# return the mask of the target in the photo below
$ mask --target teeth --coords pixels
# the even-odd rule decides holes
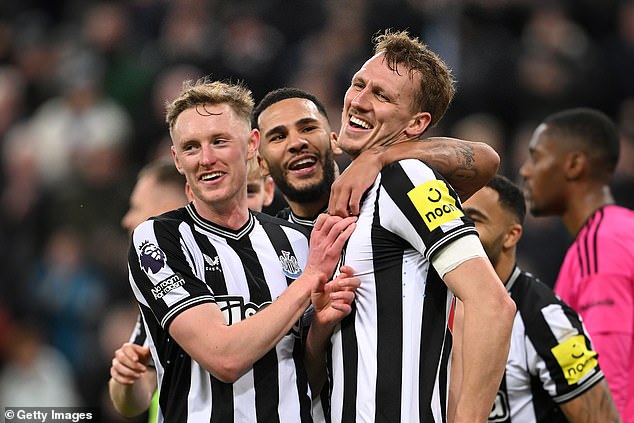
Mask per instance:
[[[300,168],[301,166],[314,164],[317,161],[313,158],[304,158],[292,163],[289,167],[292,170]]]
[[[352,116],[350,118],[350,122],[356,125],[360,126],[365,129],[371,129],[371,125],[364,121],[356,117]]]
[[[206,174],[201,177],[201,178],[203,181],[212,180],[222,176],[222,173],[220,172],[211,172],[213,173]]]

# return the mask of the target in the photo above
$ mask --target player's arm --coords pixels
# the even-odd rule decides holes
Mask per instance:
[[[434,137],[424,140],[407,141],[387,146],[377,146],[364,151],[347,167],[332,185],[329,204],[329,213],[344,216],[358,214],[361,197],[374,181],[382,168],[396,161],[406,159],[420,159],[438,171],[446,178],[463,201],[469,197],[488,182],[497,172],[500,161],[499,156],[491,146],[482,142],[473,142],[444,137]]]
[[[321,215],[318,219],[311,235],[309,256],[307,265],[300,277],[287,288],[285,292],[268,306],[254,315],[233,325],[227,325],[221,311],[216,304],[208,303],[195,306],[182,312],[176,316],[169,327],[169,333],[188,354],[222,382],[232,383],[245,373],[255,362],[272,349],[300,318],[309,304],[312,292],[318,290],[320,285],[325,284],[333,273],[344,245],[354,229],[356,218],[343,219],[331,216]]]
[[[352,311],[351,304],[355,297],[354,291],[360,286],[359,278],[353,277],[355,271],[349,266],[341,266],[339,275],[332,281],[323,286],[323,289],[314,292],[311,299],[314,309],[314,314],[306,340],[304,361],[312,393],[317,395],[321,390],[326,378],[326,352],[328,342],[336,325]]]
[[[114,407],[123,417],[135,417],[148,410],[153,395],[157,386],[156,373],[155,368],[146,365],[150,359],[150,353],[149,348],[131,343],[125,343],[115,351],[110,371],[111,377],[109,381],[109,394]]]
[[[558,405],[570,423],[617,423],[622,422],[620,418],[608,386],[605,378],[578,397]]]
[[[485,255],[476,235],[469,235],[458,240],[443,249],[433,260],[434,267],[438,270],[446,284],[462,302],[464,313],[462,331],[462,378],[460,390],[455,406],[455,422],[463,422],[486,421],[490,411],[503,374],[508,355],[515,306]],[[461,262],[451,269],[452,256],[469,257],[473,251],[473,257]]]
[[[462,364],[463,344],[462,339],[464,312],[461,300],[455,300],[454,315],[452,333],[453,338],[452,347],[451,363],[450,382],[448,396],[447,418],[450,423],[454,421],[458,399],[460,394],[462,381]]]

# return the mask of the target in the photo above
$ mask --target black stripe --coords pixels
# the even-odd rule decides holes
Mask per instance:
[[[582,259],[581,246],[582,243],[581,240],[577,243],[576,244],[577,254],[577,258],[579,269],[580,269],[581,277],[585,277],[584,272],[584,268]]]
[[[399,422],[401,415],[402,370],[403,334],[403,294],[402,285],[403,269],[402,264],[404,249],[404,245],[401,239],[380,227],[379,216],[379,196],[377,192],[371,235],[373,269],[376,290],[377,322],[377,354],[376,407],[375,422]]]
[[[308,383],[308,379],[303,360],[303,345],[302,341],[306,335],[304,332],[304,326],[301,319],[296,326],[298,329],[298,338],[295,339],[295,345],[293,351],[293,357],[297,378],[296,382],[298,395],[300,402],[300,417],[302,422],[312,422],[312,417],[311,409],[312,405],[311,398],[306,394],[309,392]],[[279,221],[271,221],[270,216],[259,213],[253,213],[271,241],[278,257],[283,257],[282,250],[290,252],[292,256],[296,256],[290,242]],[[302,227],[301,232],[306,236],[308,241],[310,234],[305,231],[306,227]],[[286,276],[287,285],[290,285],[295,280]]]
[[[205,251],[203,257],[205,272],[205,281],[210,287],[214,296],[227,296],[228,294],[227,287],[222,266],[220,261],[218,261],[217,271],[204,260],[205,255],[213,260],[218,258],[218,254],[216,249],[207,236],[196,231],[193,231],[194,238],[201,251]]]
[[[530,375],[530,390],[532,397],[532,404],[535,417],[534,423],[567,423],[568,421],[557,405],[543,388],[542,380],[536,375]]]
[[[408,192],[415,188],[409,177],[400,164],[397,162],[385,167],[381,173],[381,184],[389,194],[396,205],[407,218],[411,225],[415,228],[422,239],[430,239],[429,231],[422,217],[414,205],[411,201],[401,201],[404,199],[409,199]],[[380,187],[377,191],[377,202],[380,192]],[[443,231],[437,228],[437,230]]]
[[[443,348],[447,317],[446,313],[447,297],[447,289],[434,268],[430,265],[425,288],[425,297],[423,305],[422,328],[420,351],[419,379],[420,383],[419,399],[420,417],[420,422],[434,422],[431,406],[433,397],[434,384]],[[447,368],[441,368],[440,373],[447,372]]]
[[[556,395],[560,395],[574,388],[567,383],[562,369],[555,359],[547,359],[552,356],[551,348],[559,344],[548,323],[541,311],[544,307],[557,304],[570,324],[579,334],[584,335],[586,345],[590,350],[592,346],[589,339],[586,335],[581,322],[576,312],[571,309],[567,304],[560,300],[553,294],[551,289],[529,274],[522,272],[511,289],[511,297],[516,303],[518,312],[524,324],[526,336],[530,339],[537,352],[544,360],[552,379],[556,384],[557,391]]]
[[[602,222],[604,217],[604,209],[600,209],[597,217],[598,221],[594,225],[594,232],[592,236],[593,238],[593,251],[592,251],[594,259],[594,270],[593,274],[599,273],[599,265],[598,260],[597,247],[598,233]]]
[[[212,405],[210,423],[221,423],[234,421],[234,403],[233,384],[224,383],[210,374],[211,387],[212,393]]]
[[[590,255],[589,249],[590,237],[590,230],[589,232],[590,227],[586,226],[583,236],[582,242],[583,248],[583,259],[585,259],[585,263],[584,267],[582,271],[583,276],[587,276],[591,274]]]
[[[344,383],[343,390],[342,422],[354,422],[356,419],[357,377],[358,371],[358,347],[355,328],[356,305],[353,301],[352,306],[352,311],[347,317],[342,320],[341,325],[343,368],[343,379]]]
[[[282,257],[283,255],[282,251],[284,250],[291,253],[292,256],[294,256],[294,250],[293,250],[289,240],[281,226],[268,224],[265,222],[261,222],[262,227],[271,241],[278,257]],[[287,276],[286,277],[287,285],[289,285],[295,280]]]
[[[272,402],[279,403],[279,386],[277,353],[274,347],[253,365],[256,411],[257,421],[276,423],[280,421],[276,406]],[[246,275],[246,279],[250,294],[250,302],[259,307],[272,301],[271,294],[260,263],[250,241],[249,237],[242,237],[239,241],[227,239],[228,244],[237,254],[241,262]]]
[[[448,382],[448,372],[440,372],[439,377],[439,395],[441,399],[442,421],[443,423],[447,423],[447,403],[446,399],[448,398],[447,386]],[[447,326],[445,333],[445,341],[441,359],[441,368],[448,369],[449,367],[449,361],[451,354],[453,341],[451,332]]]
[[[303,361],[302,330],[303,326],[301,320],[295,325],[298,329],[298,336],[295,340],[295,345],[293,351],[293,357],[297,378],[296,382],[298,395],[300,402],[300,414],[302,422],[312,421],[311,412],[311,400],[307,394],[309,390],[308,385],[308,380]],[[291,253],[291,256],[296,256],[287,235],[279,224],[271,224],[265,220],[260,220],[262,227],[271,241],[278,257],[283,257],[283,250]],[[295,280],[286,276],[287,285],[290,285]],[[260,219],[261,215],[255,214],[256,218]]]
[[[511,415],[510,406],[508,398],[508,392],[506,382],[506,372],[505,372],[501,381],[500,387],[496,395],[491,413],[490,412],[489,418],[494,417],[496,423],[511,423]]]

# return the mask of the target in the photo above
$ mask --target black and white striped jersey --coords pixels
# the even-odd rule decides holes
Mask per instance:
[[[329,387],[326,383],[319,395],[313,399],[312,412],[314,423],[325,423],[329,422]],[[277,212],[276,217],[283,219],[300,226],[310,233],[312,230],[319,215],[309,218],[303,218],[298,216],[293,213],[289,206]],[[302,327],[306,335],[312,318],[312,307],[310,307],[303,319]],[[323,212],[325,213],[325,208]]]
[[[331,400],[332,423],[347,422],[445,422],[450,354],[452,341],[448,326],[452,295],[429,261],[439,250],[463,236],[477,234],[473,222],[463,214],[458,197],[441,176],[422,162],[415,160],[404,160],[390,165],[383,169],[368,192],[362,205],[356,228],[345,249],[344,263],[351,266],[361,280],[351,314],[342,321],[333,334],[329,369],[332,375]]]
[[[498,423],[547,423],[568,422],[557,405],[580,396],[604,377],[597,360],[597,354],[593,351],[590,339],[578,314],[553,293],[551,289],[529,273],[521,272],[517,266],[505,286],[516,304],[517,310],[514,321],[509,355],[504,376],[488,421]]]
[[[148,344],[147,336],[143,322],[140,313],[139,313],[133,329],[128,342],[143,346],[147,346]]]
[[[305,231],[284,221],[259,213],[252,213],[247,223],[238,230],[228,230],[201,218],[191,204],[183,208],[167,213],[143,223],[134,231],[129,256],[130,284],[139,304],[157,374],[159,394],[159,422],[303,422],[311,422],[309,389],[301,357],[301,336],[298,325],[236,382],[229,384],[219,381],[193,359],[169,336],[168,329],[173,319],[186,309],[205,303],[217,303],[229,325],[253,315],[276,299],[300,274],[308,258],[308,240]]]
[[[313,217],[308,218],[300,217],[293,213],[289,206],[280,210],[276,215],[276,217],[283,219],[300,226],[307,230],[310,233],[312,230],[319,215],[319,214]],[[326,208],[321,212],[326,214]]]

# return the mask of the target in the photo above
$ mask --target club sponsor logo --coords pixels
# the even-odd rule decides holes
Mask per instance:
[[[254,315],[271,304],[271,302],[266,302],[259,305],[249,302],[245,304],[243,296],[215,296],[216,303],[222,312],[227,325],[233,325]],[[299,323],[298,321],[288,333],[298,337],[299,335]]]
[[[463,212],[457,207],[455,199],[450,194],[447,186],[442,180],[434,180],[423,183],[408,192],[408,196],[421,216],[428,229],[432,231],[441,225],[463,216]]]
[[[569,385],[575,384],[585,376],[589,372],[597,366],[598,362],[596,358],[597,353],[587,348],[585,337],[582,335],[576,335],[550,349],[559,364]]]
[[[492,409],[489,416],[488,421],[490,423],[497,423],[506,422],[510,415],[510,409],[506,393],[502,391],[498,391],[495,398]]]

